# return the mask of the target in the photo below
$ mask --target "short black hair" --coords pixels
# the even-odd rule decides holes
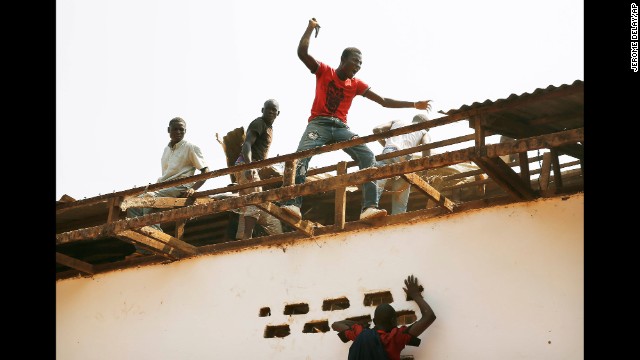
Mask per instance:
[[[186,127],[186,121],[180,117],[174,117],[174,118],[170,120],[169,125],[170,128],[172,124],[174,124],[180,122],[184,124]]]
[[[349,56],[353,54],[358,54],[362,55],[361,51],[358,48],[354,47],[348,47],[344,49],[341,56],[341,60],[344,60]]]
[[[389,304],[385,303],[377,306],[374,313],[374,318],[376,325],[385,327],[390,326],[392,322],[396,317],[396,312],[394,308]]]

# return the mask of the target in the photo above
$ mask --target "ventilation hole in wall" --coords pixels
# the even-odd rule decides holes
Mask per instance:
[[[290,335],[290,330],[289,325],[276,325],[272,326],[267,326],[264,333],[264,338],[272,338],[276,337],[279,338],[283,338],[289,335]]]
[[[346,297],[342,297],[342,298],[323,300],[322,310],[324,311],[328,311],[341,310],[346,309],[350,307],[350,303],[348,299]]]
[[[421,285],[419,285],[419,291],[422,293],[424,291],[424,287]],[[405,297],[406,301],[410,301],[412,300],[408,295],[407,293]]]
[[[417,316],[416,316],[414,311],[410,310],[401,310],[403,311],[398,311],[396,312],[397,318],[397,324],[401,326],[402,325],[409,325],[417,321]]]
[[[347,320],[351,320],[356,322],[367,328],[369,328],[371,324],[372,320],[371,316],[369,315],[364,315],[366,316],[350,317],[345,319]]]
[[[308,304],[302,303],[298,304],[294,304],[286,305],[284,309],[284,314],[287,315],[306,314],[309,312],[309,308]]]
[[[363,305],[366,306],[377,306],[381,304],[385,303],[389,304],[393,302],[393,298],[391,292],[385,291],[386,292],[381,292],[365,294]]]
[[[327,320],[322,320],[318,321],[312,321],[305,324],[303,328],[303,333],[323,333],[329,331],[330,329],[329,325]]]
[[[260,309],[259,315],[260,317],[264,317],[271,316],[271,312],[269,307],[264,307]]]

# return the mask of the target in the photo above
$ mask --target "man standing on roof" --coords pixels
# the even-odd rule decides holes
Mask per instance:
[[[273,122],[280,113],[278,101],[270,99],[265,102],[261,111],[263,115],[253,120],[248,126],[244,143],[242,144],[241,151],[238,158],[234,164],[237,165],[263,160],[267,158],[273,135]],[[265,230],[269,235],[282,233],[282,226],[280,220],[265,212],[254,205],[251,205],[241,209],[238,229],[236,235],[236,239],[248,239],[252,237],[254,228],[257,222],[266,229]],[[236,176],[239,184],[244,184],[259,181],[258,169],[252,169],[239,172]],[[250,193],[263,191],[261,186],[242,189],[239,192],[240,195],[245,195]]]
[[[184,139],[187,128],[186,121],[178,116],[170,120],[167,130],[170,137],[170,141],[164,150],[161,160],[162,176],[158,178],[157,183],[194,176],[196,168],[202,173],[208,172],[209,170],[200,148]],[[157,197],[190,197],[204,184],[206,180],[183,184],[172,187],[160,189],[156,191],[144,193],[140,197],[148,196]],[[135,217],[149,214],[155,210],[151,208],[129,208],[127,211],[127,217]],[[136,251],[131,255],[126,258],[129,258],[151,254],[153,253],[136,245]],[[150,225],[157,230],[162,231],[160,224]]]
[[[394,177],[381,179],[377,181],[378,189],[377,195],[379,200],[389,180],[391,182],[392,202],[392,207],[391,214],[406,213],[411,184],[398,175]],[[422,129],[417,131],[405,134],[398,135],[385,139],[378,140],[384,148],[382,154],[398,151],[430,143],[431,139],[428,133],[428,129]],[[394,120],[374,127],[372,133],[377,134],[410,125],[412,125],[404,121],[398,120]],[[379,161],[378,166],[390,164],[411,159],[411,155],[407,154]],[[428,121],[428,117],[424,114],[416,114],[412,120],[412,124]],[[430,148],[421,152],[423,157],[430,156]]]
[[[430,100],[414,101],[402,101],[383,97],[374,92],[367,83],[355,77],[362,64],[362,55],[359,49],[352,47],[345,48],[342,53],[339,66],[335,69],[324,63],[317,60],[308,53],[311,34],[315,28],[317,37],[320,26],[315,18],[308,20],[308,25],[300,40],[297,51],[299,58],[316,78],[315,95],[307,125],[298,145],[297,152],[303,151],[332,143],[349,140],[358,137],[347,127],[347,114],[356,95],[360,95],[387,108],[414,108],[424,110],[430,110]],[[386,215],[386,210],[378,209],[377,188],[374,180],[363,183],[363,201],[361,210],[360,219],[372,218]],[[364,169],[375,166],[375,156],[366,144],[343,149],[351,158],[357,162],[360,169]],[[302,204],[302,197],[297,197],[286,202],[282,209],[296,218],[301,219],[300,208]],[[296,169],[295,184],[305,183],[308,166],[311,157],[298,160]]]

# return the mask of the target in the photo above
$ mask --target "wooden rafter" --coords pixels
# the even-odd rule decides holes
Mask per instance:
[[[147,226],[137,230],[127,230],[117,233],[116,237],[124,241],[136,244],[141,245],[157,254],[173,260],[179,258],[186,256],[197,254],[197,248],[187,243],[149,226]]]
[[[455,206],[454,202],[444,196],[437,190],[417,175],[415,174],[409,173],[401,175],[403,178],[415,186],[426,195],[431,199],[438,205],[446,209],[450,212],[453,212]]]
[[[60,264],[74,269],[86,274],[92,275],[95,273],[94,266],[91,264],[69,256],[58,252],[56,252],[56,262]]]
[[[285,212],[278,207],[274,204],[270,202],[255,205],[260,208],[284,222],[290,225],[308,236],[313,236],[314,228],[317,224],[309,221],[295,218]]]
[[[508,193],[517,199],[522,200],[531,200],[536,196],[530,185],[522,180],[519,175],[500,158],[479,157],[473,160],[487,175]]]
[[[131,197],[124,200],[120,205],[121,210],[125,211],[129,208],[169,208],[182,207],[188,205],[209,203],[215,200],[206,197],[194,199],[195,198],[157,197],[148,196],[150,197]]]

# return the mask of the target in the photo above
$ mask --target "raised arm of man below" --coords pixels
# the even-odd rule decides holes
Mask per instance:
[[[409,327],[408,333],[416,337],[423,333],[436,319],[436,316],[430,306],[423,297],[418,282],[417,278],[411,275],[404,281],[406,288],[403,289],[410,299],[414,300],[420,308],[421,314],[421,318],[419,319]]]

